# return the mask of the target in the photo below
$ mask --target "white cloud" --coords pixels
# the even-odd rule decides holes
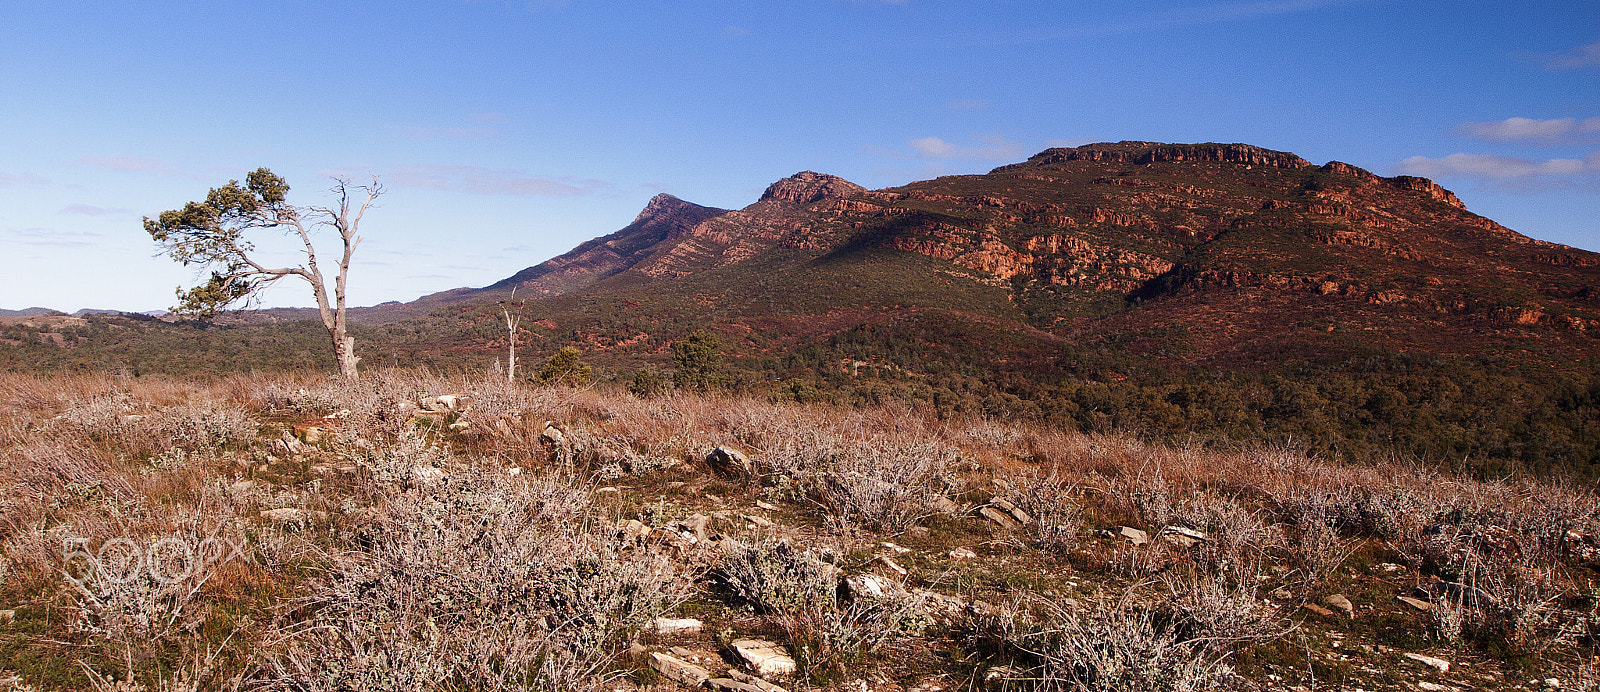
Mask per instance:
[[[156,159],[129,157],[82,157],[77,162],[118,172],[141,172],[180,178],[195,179],[200,176],[182,170],[167,162]]]
[[[1413,156],[1400,162],[1397,169],[1402,173],[1433,178],[1470,178],[1498,180],[1539,177],[1569,177],[1600,170],[1600,153],[1589,156],[1586,160],[1561,158],[1542,160],[1534,160],[1489,154],[1475,154],[1457,153],[1440,158]]]
[[[1545,64],[1548,69],[1559,70],[1579,69],[1590,67],[1600,67],[1600,39],[1592,43],[1580,46],[1550,58]]]
[[[1535,119],[1520,117],[1514,117],[1499,121],[1465,123],[1457,127],[1457,131],[1466,136],[1486,141],[1503,142],[1521,140],[1551,143],[1567,142],[1600,136],[1600,117],[1592,117],[1581,120],[1575,118]]]
[[[123,208],[112,208],[100,207],[83,204],[72,204],[62,209],[60,213],[93,216],[115,216],[131,214],[131,210]]]
[[[461,165],[409,165],[392,169],[381,177],[386,184],[479,194],[526,196],[572,197],[602,192],[610,189],[610,184],[603,181],[531,175],[522,171]]]
[[[973,138],[977,146],[961,146],[944,140],[938,137],[928,137],[911,140],[907,143],[916,154],[912,155],[919,158],[945,160],[956,159],[995,160],[1017,159],[1022,155],[1023,149],[1021,145],[996,136],[981,136]],[[881,152],[893,155],[893,152]]]

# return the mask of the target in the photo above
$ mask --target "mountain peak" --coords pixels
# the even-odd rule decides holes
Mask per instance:
[[[845,198],[866,192],[865,188],[836,176],[808,171],[803,171],[771,184],[761,197],[761,201],[780,200],[802,205],[828,198]]]
[[[1115,143],[1098,143],[1069,148],[1052,148],[1030,157],[1026,165],[1044,165],[1075,161],[1095,161],[1146,164],[1168,162],[1227,162],[1247,165],[1293,169],[1311,166],[1310,162],[1292,153],[1272,150],[1252,145],[1235,143],[1229,144],[1209,143],[1187,144],[1170,144],[1141,141],[1122,141]]]
[[[694,205],[667,193],[660,193],[650,199],[646,205],[636,217],[634,223],[644,222],[677,212],[681,211]]]

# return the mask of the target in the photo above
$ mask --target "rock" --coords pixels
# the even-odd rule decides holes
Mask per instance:
[[[949,556],[957,561],[977,558],[978,556],[974,551],[966,547],[958,547],[950,552]]]
[[[565,436],[562,431],[555,427],[551,421],[545,421],[544,428],[540,435],[541,439],[553,445],[559,446],[564,442]]]
[[[516,476],[522,474],[522,469],[519,467],[511,467],[506,470],[507,474],[511,476]]]
[[[748,476],[754,474],[754,468],[747,456],[738,450],[727,446],[718,446],[705,457],[712,470],[720,474],[736,476]]]
[[[993,506],[982,506],[976,511],[979,515],[990,520],[1004,529],[1013,529],[1018,527],[1019,525],[1011,515]]]
[[[726,690],[730,692],[762,692],[760,688],[746,683],[727,678],[711,678],[704,683],[713,689],[720,690]]]
[[[472,427],[469,422],[459,420],[451,424],[447,427],[451,430],[459,432],[467,430]]]
[[[1208,540],[1207,534],[1199,531],[1179,526],[1166,526],[1160,532],[1160,537],[1166,542],[1185,547],[1189,547]]]
[[[1418,599],[1405,596],[1398,596],[1396,600],[1420,612],[1430,612],[1433,608],[1433,604],[1429,602]]]
[[[321,417],[328,420],[336,420],[348,418],[352,413],[352,411],[348,409],[342,409],[338,411]]]
[[[453,413],[462,411],[471,398],[468,394],[443,394],[438,396],[424,397],[416,402],[418,408],[424,411],[440,413]]]
[[[691,618],[678,619],[662,617],[658,617],[653,620],[652,625],[657,634],[664,635],[671,635],[689,633],[696,633],[701,631],[703,624],[700,620]]]
[[[318,426],[309,426],[301,427],[297,426],[297,432],[306,445],[317,445],[322,443],[325,439],[324,430]]]
[[[991,500],[991,505],[1000,509],[1008,513],[1017,522],[1022,525],[1027,525],[1033,523],[1033,518],[1025,511],[1003,498],[996,497]]]
[[[1393,563],[1380,563],[1375,567],[1387,573],[1392,573],[1404,569],[1401,565]]]
[[[744,518],[748,523],[760,528],[767,528],[775,526],[775,523],[771,521],[761,517],[753,515],[744,515]]]
[[[710,678],[710,673],[701,667],[660,652],[652,652],[650,656],[649,663],[650,667],[668,678],[687,686],[694,687],[699,686]]]
[[[1322,599],[1322,604],[1330,608],[1344,612],[1349,617],[1354,617],[1354,608],[1353,604],[1347,597],[1342,594],[1333,594]]]
[[[630,519],[618,523],[618,530],[621,535],[626,537],[643,538],[648,536],[652,531],[651,527],[636,519]]]
[[[911,552],[911,550],[903,547],[891,542],[882,542],[880,546],[901,555],[907,554]]]
[[[962,513],[962,507],[947,497],[940,496],[930,504],[930,508],[939,513],[947,515],[958,515]]]
[[[986,681],[996,681],[1003,682],[1015,680],[1022,680],[1029,677],[1026,671],[1012,666],[996,666],[990,668],[986,671],[984,676]]]
[[[275,441],[275,446],[286,455],[298,455],[304,453],[305,449],[305,445],[301,441],[286,430],[281,434],[279,439]]]
[[[898,595],[902,591],[898,584],[887,578],[871,574],[860,574],[845,578],[846,589],[851,597],[855,599],[876,600],[886,600]]]
[[[1316,614],[1325,617],[1332,617],[1336,614],[1333,611],[1318,605],[1307,603],[1304,607]]]
[[[728,673],[729,677],[741,682],[748,684],[764,692],[786,692],[788,691],[784,688],[758,677],[751,676],[743,672],[736,669],[730,669]]]
[[[1424,681],[1416,683],[1417,687],[1427,692],[1449,692],[1457,688]]]
[[[1125,526],[1119,526],[1110,530],[1109,533],[1112,537],[1120,537],[1135,545],[1142,545],[1150,542],[1150,536],[1144,531],[1136,528]]]
[[[16,613],[15,609],[6,609],[4,610],[0,610],[0,624],[9,624],[15,621]]]
[[[249,492],[254,488],[255,482],[251,480],[241,480],[233,483],[229,487],[230,493],[234,495],[241,495]]]
[[[413,479],[418,486],[430,486],[442,480],[445,476],[444,471],[432,466],[420,465],[412,468],[412,475]]]
[[[744,661],[755,674],[763,677],[792,674],[796,669],[796,662],[782,647],[775,643],[762,640],[735,640],[729,646],[737,656]]]
[[[779,507],[770,503],[758,500],[754,505],[759,509],[770,511],[779,511]]]
[[[1404,657],[1409,659],[1437,669],[1442,673],[1448,673],[1451,665],[1448,661],[1433,657],[1414,653],[1406,652]]]
[[[908,573],[906,569],[899,565],[891,558],[887,556],[880,556],[875,559],[875,562],[902,576],[906,576]]]

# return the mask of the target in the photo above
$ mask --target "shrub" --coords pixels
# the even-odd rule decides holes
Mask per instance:
[[[635,373],[628,384],[628,392],[640,398],[653,398],[663,396],[670,392],[672,387],[672,380],[661,373],[651,370],[640,370]]]
[[[581,387],[589,384],[593,378],[592,368],[581,360],[581,350],[572,346],[567,346],[560,349],[546,361],[537,374],[538,381],[545,384]]]
[[[672,344],[672,358],[674,366],[673,383],[678,388],[701,393],[720,387],[724,381],[720,340],[711,332],[699,330]]]

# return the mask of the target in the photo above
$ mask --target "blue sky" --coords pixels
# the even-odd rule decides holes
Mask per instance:
[[[650,197],[662,190],[700,204],[737,208],[753,202],[768,183],[803,169],[833,173],[874,189],[944,174],[983,172],[1056,145],[1123,140],[1244,142],[1297,153],[1316,163],[1340,159],[1385,175],[1423,174],[1456,191],[1471,209],[1537,238],[1600,251],[1600,3],[1335,0],[1245,0],[1240,2],[832,0],[733,2],[558,0],[423,0],[415,2],[0,2],[0,307],[163,309],[193,273],[156,255],[139,219],[202,197],[208,189],[263,165],[288,178],[296,204],[325,204],[329,175],[380,176],[389,193],[367,217],[351,280],[351,303],[365,305],[461,286],[483,286],[627,224]],[[267,305],[309,305],[309,291],[288,281],[265,296]],[[269,235],[259,243],[267,253],[289,248]]]

